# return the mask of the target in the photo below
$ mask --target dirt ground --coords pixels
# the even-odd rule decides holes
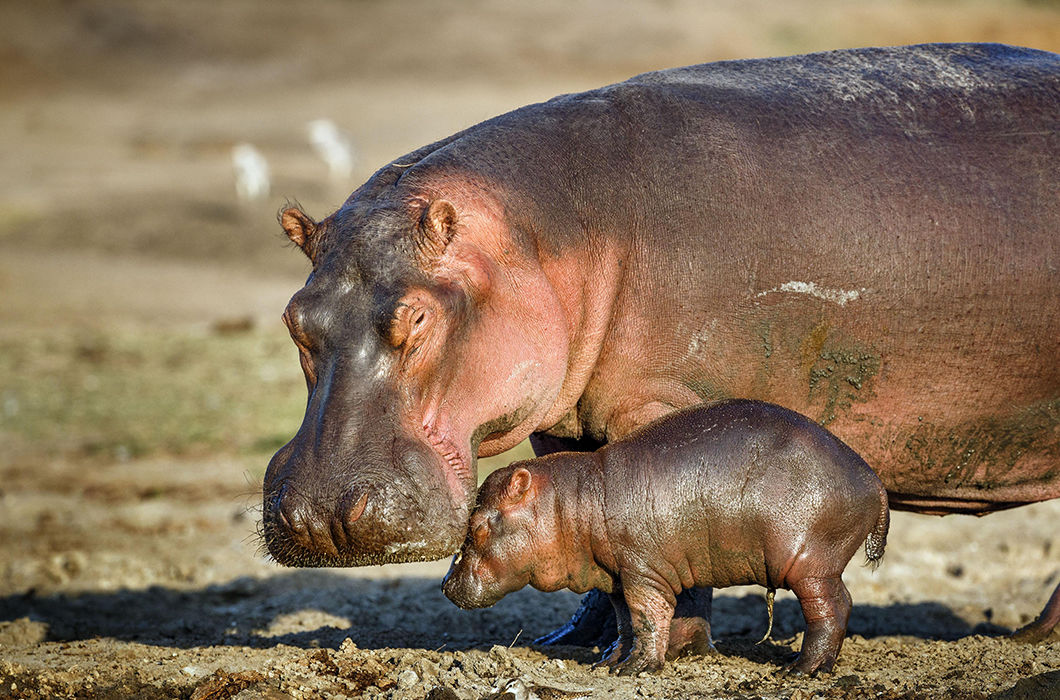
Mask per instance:
[[[802,618],[792,596],[779,593],[773,639],[757,646],[767,621],[761,589],[719,591],[714,613],[718,655],[674,661],[659,675],[620,679],[591,668],[593,649],[535,647],[531,640],[559,625],[578,604],[574,594],[520,591],[491,609],[466,613],[446,601],[438,586],[448,562],[337,570],[284,570],[265,558],[257,534],[261,480],[269,455],[298,428],[305,394],[294,348],[277,318],[308,266],[280,237],[274,212],[289,197],[322,217],[384,161],[491,115],[566,91],[595,87],[645,70],[724,58],[782,54],[844,46],[989,39],[1060,51],[1060,6],[1055,2],[794,2],[661,0],[618,3],[318,0],[300,3],[244,1],[52,0],[6,5],[0,28],[0,470],[0,698],[542,698],[1060,698],[1060,636],[1034,647],[1009,641],[1006,634],[1034,617],[1060,579],[1060,500],[979,518],[894,515],[886,558],[876,573],[853,561],[845,576],[856,605],[836,672],[809,680],[776,673],[801,642]],[[308,119],[331,118],[351,135],[358,157],[350,180],[332,181],[305,141]],[[273,188],[264,201],[238,202],[233,185],[231,147],[251,142],[269,159]]]

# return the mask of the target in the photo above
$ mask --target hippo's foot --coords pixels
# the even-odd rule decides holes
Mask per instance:
[[[694,618],[676,618],[671,622],[668,649],[666,655],[668,661],[685,656],[699,655],[700,656],[717,653],[711,635],[709,622],[703,618],[696,617]]]
[[[612,646],[618,636],[614,610],[607,594],[595,589],[584,596],[579,608],[563,626],[533,641],[537,645],[567,645],[591,647],[595,646],[601,649],[606,649]]]
[[[1055,641],[1060,640],[1060,584],[1058,584],[1042,612],[1037,619],[1014,633],[1011,639],[1025,643],[1040,643],[1046,641]]]
[[[781,667],[780,673],[784,675],[801,676],[807,676],[814,675],[818,673],[831,673],[834,667],[835,659],[821,661],[811,657],[805,653],[801,653],[796,656],[794,660]]]
[[[791,583],[791,589],[798,598],[807,625],[799,657],[784,670],[794,675],[804,675],[831,671],[841,648],[851,607],[851,600],[848,592],[840,577],[836,576],[827,578],[805,578]]]
[[[1056,642],[1060,641],[1060,625],[1050,628],[1039,624],[1035,621],[1014,632],[1011,636],[1012,640],[1020,643],[1035,644],[1047,642]]]
[[[664,660],[650,653],[638,653],[635,648],[626,658],[625,660],[611,666],[611,673],[624,676],[633,675],[643,672],[655,672],[661,670],[665,664]]]

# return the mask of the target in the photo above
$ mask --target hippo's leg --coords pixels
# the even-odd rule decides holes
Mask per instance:
[[[618,637],[614,608],[609,602],[607,594],[595,589],[584,595],[580,606],[563,626],[534,640],[534,645],[566,645],[592,647],[607,649],[617,641]],[[704,655],[715,651],[710,625],[712,598],[712,588],[689,588],[677,596],[677,609],[671,627],[670,644],[668,654],[670,659],[689,654]]]
[[[712,597],[713,589],[709,587],[693,587],[682,592],[677,598],[677,603],[670,628],[667,661],[685,655],[704,655],[716,652],[711,632]]]
[[[809,674],[819,671],[831,671],[843,642],[851,607],[851,598],[839,575],[827,578],[809,577],[790,582],[790,588],[799,600],[806,624],[806,630],[800,653],[788,670],[796,674]]]
[[[620,586],[616,586],[614,591],[609,597],[614,609],[618,637],[604,653],[603,658],[593,666],[605,665],[612,669],[630,653],[634,641],[631,614]]]
[[[612,667],[612,671],[621,675],[634,675],[643,671],[657,671],[665,665],[671,623],[675,608],[672,595],[668,598],[665,594],[646,581],[631,581],[623,579],[623,591],[632,624],[633,643],[629,654],[624,660]]]
[[[1014,633],[1012,638],[1018,641],[1029,643],[1037,643],[1053,637],[1060,637],[1060,584],[1058,584],[1042,612],[1037,619]]]

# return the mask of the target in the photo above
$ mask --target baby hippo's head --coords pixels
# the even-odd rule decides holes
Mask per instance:
[[[554,519],[550,517],[538,518],[539,510],[549,515],[554,509],[541,506],[553,496],[546,477],[539,472],[530,470],[527,463],[517,463],[489,475],[479,490],[478,503],[470,519],[469,533],[461,550],[455,557],[443,582],[443,591],[448,598],[462,608],[490,607],[509,593],[535,582],[538,566],[549,543],[555,542]],[[543,560],[555,559],[544,555]]]

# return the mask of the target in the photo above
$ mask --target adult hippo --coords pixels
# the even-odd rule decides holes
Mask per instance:
[[[530,436],[539,451],[609,442],[660,416],[697,402],[742,397],[774,402],[812,416],[876,467],[894,508],[927,513],[983,513],[1060,496],[1060,55],[1005,46],[966,44],[847,50],[784,58],[723,62],[645,74],[615,85],[514,110],[397,159],[379,171],[320,223],[294,207],[279,216],[288,236],[312,259],[312,272],[283,315],[301,355],[310,395],[298,434],[271,459],[264,481],[264,536],[273,558],[290,566],[343,566],[436,559],[454,553],[463,542],[476,490],[476,456],[497,455]],[[1031,634],[1047,634],[1060,616],[1060,588]]]

